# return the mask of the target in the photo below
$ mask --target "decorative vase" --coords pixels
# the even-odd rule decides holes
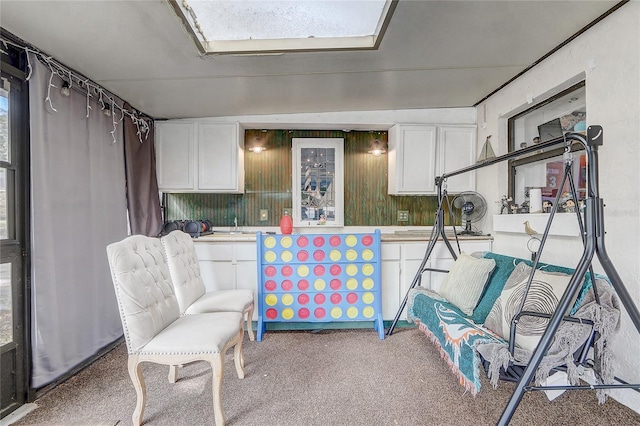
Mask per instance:
[[[285,210],[283,217],[281,218],[280,225],[280,229],[282,234],[291,234],[292,232],[293,226],[292,219],[288,212],[286,211]]]

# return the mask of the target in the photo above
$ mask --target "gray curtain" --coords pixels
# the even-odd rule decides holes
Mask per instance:
[[[126,206],[122,124],[118,125],[115,144],[112,138],[112,119],[101,113],[99,105],[92,99],[90,115],[86,117],[86,96],[71,89],[71,97],[60,96],[61,80],[54,77],[50,95],[55,112],[46,101],[50,70],[32,56],[33,73],[29,82],[31,148],[32,292],[32,387],[38,388],[53,381],[93,355],[100,349],[118,339],[123,334],[105,250],[106,246],[128,235]]]
[[[138,134],[139,129],[129,117],[125,115],[124,124],[124,135],[128,209],[131,234],[140,234],[150,236],[156,236],[160,233],[162,225],[162,218],[156,174],[154,140],[154,128],[152,119],[147,120],[150,130],[148,134],[142,133],[142,143]],[[125,108],[130,109],[129,105],[125,103]]]

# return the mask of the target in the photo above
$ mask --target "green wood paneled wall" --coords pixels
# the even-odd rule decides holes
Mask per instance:
[[[438,198],[432,196],[391,196],[387,194],[387,155],[373,156],[367,152],[376,138],[387,145],[387,132],[292,130],[245,130],[245,149],[258,144],[268,149],[260,154],[245,150],[245,194],[166,194],[166,220],[193,219],[209,219],[216,226],[232,226],[236,216],[240,226],[277,226],[284,210],[292,207],[292,161],[291,138],[345,138],[344,172],[344,190],[345,226],[433,225]],[[409,222],[397,222],[397,210],[409,210]],[[268,210],[268,221],[260,221],[259,213],[262,208]]]

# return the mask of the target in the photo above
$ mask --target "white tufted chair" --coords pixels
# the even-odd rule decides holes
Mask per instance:
[[[162,245],[159,239],[135,235],[107,246],[107,253],[124,332],[128,353],[128,370],[137,395],[137,403],[132,419],[134,425],[140,425],[145,407],[146,389],[140,363],[147,361],[171,366],[169,380],[175,383],[176,373],[174,365],[203,360],[211,363],[212,371],[213,403],[215,422],[218,426],[224,425],[225,419],[221,401],[224,355],[229,348],[234,347],[234,360],[238,378],[244,378],[242,363],[242,314],[237,312],[211,313],[181,316]]]
[[[207,292],[201,276],[198,260],[194,244],[190,235],[177,229],[161,239],[164,247],[181,314],[186,315],[210,312],[223,312],[227,311],[240,312],[246,317],[248,334],[251,341],[255,340],[252,328],[252,319],[254,307],[254,297],[252,292],[246,289],[222,290]]]

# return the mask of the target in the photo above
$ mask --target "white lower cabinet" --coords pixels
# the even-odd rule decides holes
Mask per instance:
[[[251,289],[257,298],[257,263],[256,242],[243,242],[196,242],[195,246],[202,275],[207,291],[235,289]],[[427,242],[403,242],[381,242],[382,306],[383,320],[389,321],[393,320],[420,267],[428,246]],[[424,267],[449,270],[455,261],[443,242],[438,242]],[[460,241],[461,251],[470,254],[477,251],[491,251],[492,240]],[[422,274],[421,286],[438,291],[445,274],[427,271]],[[451,243],[455,253],[459,252],[454,239]],[[399,319],[406,320],[406,307]],[[257,320],[257,302],[253,319]]]
[[[254,291],[254,298],[257,298],[257,266],[256,247],[255,242],[222,242],[218,243],[212,242],[197,242],[195,246],[202,277],[207,291],[238,289],[248,289]],[[253,319],[257,321],[257,299],[256,300]]]

